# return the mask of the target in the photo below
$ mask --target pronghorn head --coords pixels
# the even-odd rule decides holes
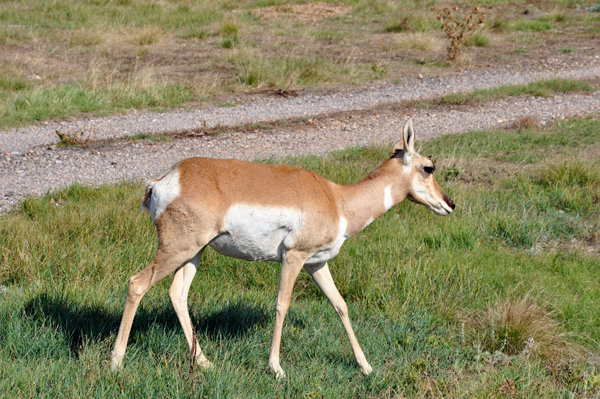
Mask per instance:
[[[414,148],[415,136],[412,124],[412,119],[409,119],[404,126],[403,135],[403,139],[395,144],[392,158],[395,158],[402,162],[402,173],[407,186],[405,188],[407,198],[412,201],[423,205],[435,212],[436,214],[444,216],[449,215],[455,207],[454,203],[445,193],[434,178],[433,174],[435,167],[432,161],[428,158],[416,153]]]

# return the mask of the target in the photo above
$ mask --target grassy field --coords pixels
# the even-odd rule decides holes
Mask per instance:
[[[564,53],[583,53],[596,46],[600,17],[598,13],[577,11],[595,4],[594,0],[555,0],[540,2],[495,0],[446,2],[403,0],[349,0],[325,2],[245,0],[231,1],[185,0],[156,1],[142,0],[24,0],[0,2],[0,127],[17,126],[51,118],[67,118],[83,114],[101,115],[141,108],[159,109],[195,105],[219,97],[242,102],[245,94],[273,90],[326,89],[375,81],[393,81],[406,77],[443,73],[450,66],[444,62],[447,43],[431,5],[457,4],[459,17],[477,5],[487,12],[487,23],[465,43],[467,47],[457,65],[472,68],[519,64]]]
[[[355,332],[375,372],[367,378],[360,375],[338,317],[304,271],[300,276],[284,327],[281,358],[288,377],[279,382],[267,369],[279,268],[276,263],[246,262],[223,257],[208,249],[190,293],[190,313],[204,352],[217,367],[189,375],[189,355],[183,334],[167,295],[170,277],[149,291],[136,315],[123,370],[109,373],[107,359],[115,338],[123,308],[128,277],[148,264],[156,248],[156,236],[149,216],[137,210],[144,190],[139,183],[95,188],[76,186],[24,201],[17,210],[0,217],[0,389],[8,397],[224,397],[255,398],[450,397],[543,398],[596,397],[600,391],[598,357],[600,298],[600,122],[595,118],[557,122],[551,126],[469,133],[420,144],[420,154],[433,155],[438,167],[437,178],[458,207],[451,216],[443,218],[410,202],[402,203],[347,242],[329,266],[338,287],[348,304]],[[355,148],[321,157],[289,158],[287,164],[309,168],[340,184],[356,181],[390,154],[390,148]]]

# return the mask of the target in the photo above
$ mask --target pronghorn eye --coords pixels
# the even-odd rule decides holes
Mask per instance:
[[[424,171],[428,174],[432,174],[435,169],[435,167],[427,166],[425,168],[424,166]]]

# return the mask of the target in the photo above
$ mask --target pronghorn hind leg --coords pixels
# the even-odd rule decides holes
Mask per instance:
[[[153,286],[196,255],[203,246],[199,248],[190,248],[180,251],[166,250],[159,245],[156,256],[148,266],[134,276],[130,278],[126,302],[119,330],[113,351],[111,353],[111,369],[114,370],[120,367],[126,350],[128,338],[130,333],[134,317],[138,306],[145,293]]]
[[[307,257],[303,252],[291,251],[285,255],[282,265],[280,276],[277,300],[276,305],[276,313],[272,344],[269,359],[269,367],[272,372],[276,374],[277,378],[281,378],[286,375],[280,365],[279,358],[280,346],[283,323],[286,314],[290,304],[293,287]]]
[[[196,256],[176,271],[174,275],[173,281],[168,293],[185,335],[190,350],[193,354],[195,346],[196,363],[203,368],[208,368],[212,366],[203,353],[197,340],[194,335],[188,307],[188,300],[189,290],[194,277],[204,249],[204,247]]]
[[[349,340],[356,360],[363,374],[368,375],[372,372],[372,368],[367,361],[365,356],[355,336],[348,315],[348,309],[346,304],[336,287],[328,267],[326,263],[311,265],[305,265],[305,267],[317,285],[328,299],[338,314],[346,331]]]

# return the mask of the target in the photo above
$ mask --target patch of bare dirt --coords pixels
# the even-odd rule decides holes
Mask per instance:
[[[272,6],[253,10],[255,14],[264,19],[269,19],[273,20],[289,18],[299,20],[304,22],[309,21],[315,21],[330,17],[341,16],[348,14],[352,9],[353,7],[339,4],[331,4],[319,2],[313,2],[304,4]]]
[[[595,256],[600,257],[600,238],[598,233],[593,233],[587,237],[580,239],[573,239],[567,242],[555,241],[551,241],[546,245],[552,249],[556,249],[564,252],[575,251],[580,251],[586,254]]]

